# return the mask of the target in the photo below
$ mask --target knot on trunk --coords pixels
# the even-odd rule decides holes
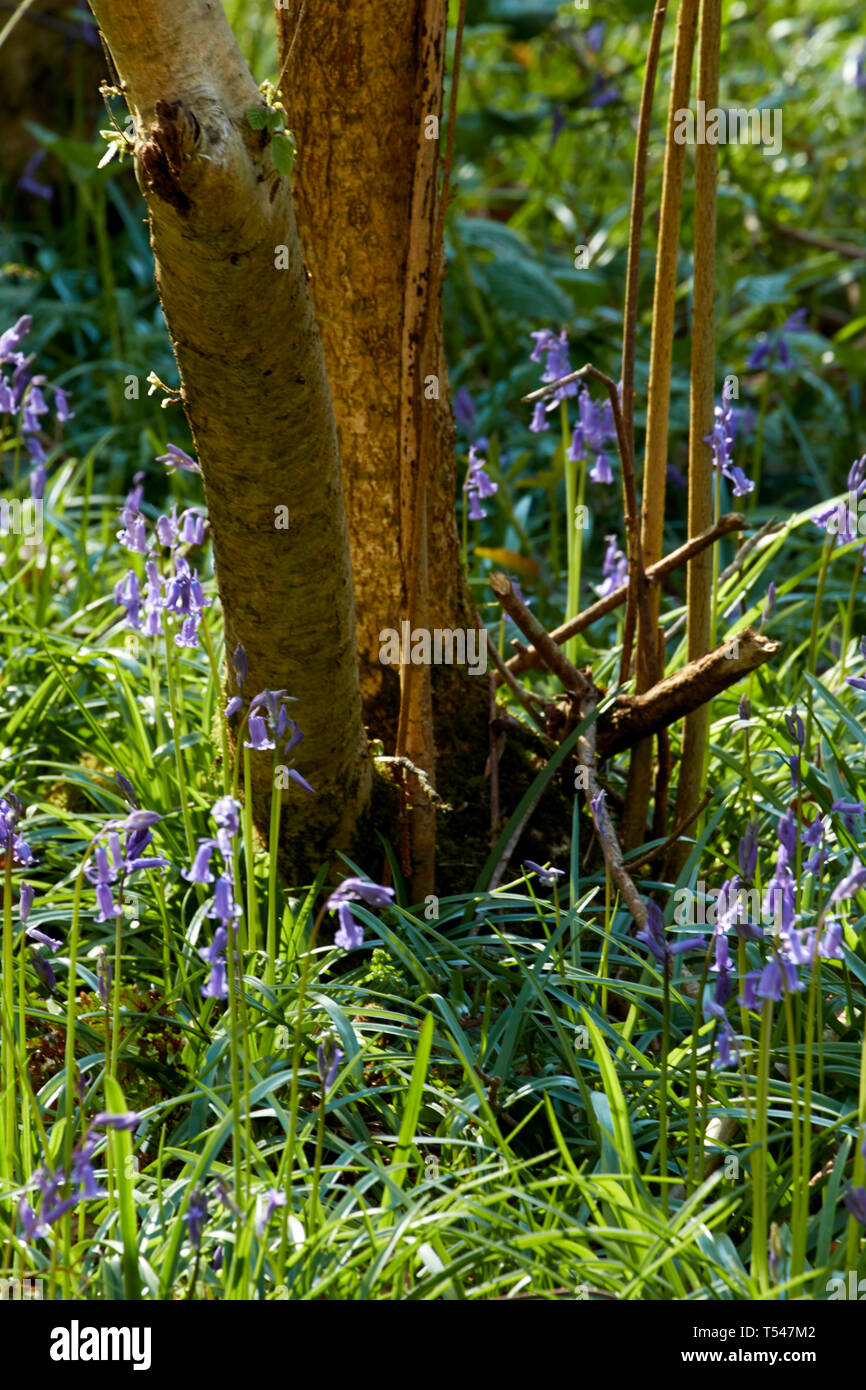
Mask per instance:
[[[158,99],[155,108],[155,119],[138,153],[146,192],[151,192],[182,214],[187,214],[191,207],[191,199],[181,186],[187,172],[187,163],[197,149],[201,138],[201,127],[193,111],[185,107],[182,101],[170,102]]]

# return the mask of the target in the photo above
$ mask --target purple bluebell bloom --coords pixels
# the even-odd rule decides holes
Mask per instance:
[[[714,467],[718,468],[731,484],[734,497],[745,495],[754,490],[754,483],[748,479],[742,469],[733,462],[733,454],[736,426],[730,394],[727,385],[723,389],[721,406],[716,406],[714,411],[715,423],[711,434],[705,437],[705,442],[712,446]]]
[[[312,794],[316,795],[315,790],[296,768],[290,766],[288,773],[289,778],[304,789]]]
[[[660,964],[665,964],[674,956],[690,950],[705,947],[704,937],[685,938],[677,940],[672,944],[668,941],[663,914],[655,902],[649,901],[646,903],[647,917],[645,926],[636,933],[636,939],[646,945],[652,954]]]
[[[317,1069],[319,1077],[325,1092],[329,1091],[345,1054],[337,1045],[334,1038],[330,1037],[324,1042],[319,1044],[317,1048]]]
[[[258,1197],[257,1208],[254,1224],[255,1233],[259,1238],[263,1237],[265,1231],[277,1208],[286,1205],[287,1199],[285,1192],[272,1187]]]
[[[537,875],[541,883],[547,887],[556,886],[559,879],[564,876],[565,871],[563,870],[551,867],[544,867],[531,860],[523,861],[523,868]]]
[[[593,586],[600,597],[605,597],[626,583],[628,579],[628,562],[626,556],[619,548],[616,536],[612,534],[606,538],[606,548],[602,565],[603,582],[599,585]]]
[[[208,1216],[208,1209],[205,1195],[200,1187],[196,1186],[191,1189],[184,1220],[187,1224],[190,1243],[193,1249],[197,1251],[200,1247],[203,1228]]]
[[[216,846],[216,841],[212,839],[201,839],[194,861],[190,869],[182,871],[182,876],[190,882],[200,884],[207,884],[214,881],[214,876],[210,869],[210,861],[213,851]]]
[[[62,943],[56,939],[43,932],[35,926],[31,925],[26,928],[26,935],[28,939],[47,946],[55,954],[61,947]]]
[[[866,870],[859,859],[855,859],[848,875],[844,877],[832,892],[827,906],[831,906],[840,901],[845,901],[850,899],[866,885]]]
[[[832,812],[841,814],[844,826],[852,835],[857,832],[856,818],[861,817],[866,813],[866,809],[860,801],[854,801],[839,797],[831,806]]]
[[[22,925],[26,924],[31,909],[35,894],[35,888],[29,883],[23,882],[20,884],[19,897],[19,919]]]
[[[143,1116],[135,1111],[118,1112],[111,1112],[103,1111],[94,1116],[91,1127],[110,1129],[117,1131],[135,1132],[141,1122]]]
[[[242,690],[245,682],[249,674],[249,668],[248,661],[245,649],[241,643],[237,643],[232,659],[232,663],[239,690]]]
[[[46,151],[38,148],[31,156],[17,182],[18,189],[46,201],[51,200],[53,191],[50,185],[39,182],[34,175],[44,160]]]
[[[739,842],[738,856],[740,872],[743,879],[750,881],[754,876],[757,864],[758,846],[758,819],[754,818],[748,822],[745,831]]]
[[[177,445],[170,443],[166,447],[166,454],[157,457],[157,461],[163,463],[170,469],[198,473],[201,477],[201,468],[197,461]]]
[[[795,707],[792,711],[786,712],[784,717],[787,730],[790,738],[802,749],[805,742],[805,726]]]
[[[856,1188],[850,1187],[843,1196],[843,1203],[849,1212],[861,1226],[866,1227],[866,1188],[861,1186]]]
[[[452,403],[454,415],[457,422],[468,436],[474,432],[477,413],[474,402],[466,386],[461,386],[455,394]]]
[[[170,514],[161,514],[156,523],[156,534],[160,545],[169,548],[175,544],[178,534],[178,526],[177,509],[174,505]]]
[[[49,959],[36,949],[31,949],[30,954],[31,962],[39,979],[52,995],[56,992],[57,984],[55,975]]]

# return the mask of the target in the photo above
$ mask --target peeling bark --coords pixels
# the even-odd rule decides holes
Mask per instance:
[[[424,138],[425,118],[435,116],[444,134],[441,81],[445,43],[445,12],[441,5],[436,82],[426,82],[420,27],[427,6],[420,0],[358,0],[349,8],[335,0],[290,0],[289,10],[277,10],[284,99],[299,149],[293,181],[293,195],[335,399],[354,575],[358,645],[365,710],[380,735],[383,704],[396,710],[396,673],[379,664],[379,632],[406,617],[399,557],[405,552],[400,422],[400,378],[413,188],[419,139],[434,157],[441,140]],[[474,626],[474,613],[462,578],[455,515],[455,435],[442,342],[439,297],[432,305],[425,345],[425,374],[434,377],[439,395],[419,402],[428,416],[427,537],[431,622],[440,627]]]
[[[157,283],[179,370],[183,401],[203,473],[228,650],[242,641],[250,663],[248,691],[282,687],[299,700],[292,710],[306,736],[297,762],[318,795],[294,791],[284,812],[285,863],[298,872],[314,866],[331,847],[346,844],[369,796],[370,772],[362,726],[348,542],[331,396],[295,225],[289,183],[274,167],[267,132],[252,130],[244,114],[263,101],[238,49],[222,8],[210,0],[153,0],[144,8],[113,0],[93,0],[92,6],[124,85],[136,128],[136,170],[148,204]],[[271,792],[270,759],[254,757],[256,822],[266,826]],[[289,508],[289,529],[276,529],[275,508]]]

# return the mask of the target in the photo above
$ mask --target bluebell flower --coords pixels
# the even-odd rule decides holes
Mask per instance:
[[[757,865],[758,847],[758,821],[755,817],[747,823],[744,835],[739,839],[738,856],[740,874],[744,880],[749,881],[753,879]]]
[[[340,1065],[346,1055],[336,1044],[334,1038],[330,1037],[324,1042],[319,1044],[317,1048],[317,1069],[319,1077],[325,1092],[329,1091]]]
[[[647,917],[645,926],[636,933],[636,939],[646,945],[652,954],[660,964],[666,964],[672,957],[696,948],[702,948],[706,945],[703,936],[676,940],[672,945],[667,937],[663,914],[655,902],[649,901],[646,903]]]
[[[563,870],[551,867],[544,867],[531,860],[523,861],[524,869],[536,874],[543,885],[547,887],[556,886],[558,880],[564,876],[565,871]]]
[[[194,1186],[190,1192],[186,1212],[183,1219],[187,1224],[189,1238],[192,1248],[197,1251],[200,1247],[203,1228],[208,1216],[208,1209],[205,1195],[199,1186]]]
[[[466,386],[461,386],[455,394],[452,403],[454,415],[457,422],[468,436],[474,432],[477,412],[474,402]]]
[[[789,316],[780,329],[775,330],[761,340],[755,347],[749,357],[746,364],[748,370],[760,370],[772,366],[777,362],[782,369],[787,370],[793,365],[787,337],[809,331],[806,321],[808,314],[808,308],[802,307]]]
[[[241,909],[234,899],[233,884],[228,874],[222,874],[216,881],[213,902],[207,913],[209,917],[217,919],[226,924],[241,916]]]
[[[307,791],[315,795],[315,790],[296,768],[290,767],[288,770],[288,777]]]
[[[95,1115],[91,1123],[93,1128],[103,1128],[118,1131],[134,1132],[141,1123],[142,1115],[135,1111],[117,1112],[102,1111]]]
[[[843,1203],[849,1212],[861,1226],[866,1227],[866,1188],[862,1187],[854,1188],[850,1186],[843,1196]]]
[[[805,742],[805,726],[795,707],[791,712],[786,712],[784,717],[787,730],[790,738],[802,749]]]
[[[245,741],[244,746],[255,751],[265,751],[276,748],[274,741],[268,737],[268,732],[264,717],[256,713],[251,713],[248,720],[249,739]]]
[[[181,471],[193,472],[201,476],[201,468],[197,461],[177,445],[170,443],[166,447],[166,454],[157,457],[157,461],[165,464],[170,469],[177,469]]]
[[[839,798],[832,803],[831,811],[841,814],[844,826],[853,836],[857,831],[856,818],[861,817],[866,813],[866,809],[860,801],[852,801],[845,798]]]
[[[140,615],[141,601],[138,580],[133,570],[129,570],[126,576],[115,584],[113,592],[115,605],[125,607],[128,624],[134,629],[138,629],[140,625]]]
[[[851,898],[866,885],[866,870],[859,859],[855,859],[848,875],[840,881],[831,894],[828,906],[831,906],[840,901],[845,901]]]
[[[55,975],[49,959],[36,949],[31,949],[30,954],[30,960],[39,979],[52,995],[56,992],[57,984]]]
[[[254,1225],[255,1233],[261,1239],[276,1209],[286,1205],[287,1198],[285,1193],[275,1188],[271,1187],[257,1199],[257,1208]]]
[[[125,548],[134,553],[146,554],[148,549],[145,517],[140,513],[125,506],[120,513],[122,529],[117,532],[117,539]]]
[[[548,430],[550,426],[547,417],[545,406],[543,401],[540,400],[535,403],[533,411],[532,419],[529,425],[530,432],[543,432]]]
[[[249,674],[249,668],[248,661],[245,649],[241,643],[237,643],[232,659],[232,664],[239,689],[242,691],[244,684]]]
[[[627,583],[628,577],[628,563],[627,558],[618,545],[616,536],[612,534],[606,538],[606,547],[602,565],[603,582],[593,587],[600,597],[605,597]]]
[[[170,514],[161,514],[157,520],[155,530],[160,545],[167,548],[172,548],[177,540],[179,527],[176,504]]]
[[[731,403],[731,398],[727,386],[723,389],[721,406],[716,406],[714,410],[715,423],[711,434],[705,437],[705,442],[711,445],[713,452],[713,463],[731,483],[733,496],[745,495],[754,490],[754,483],[748,479],[742,469],[732,461],[736,429],[736,423]]]
[[[228,998],[227,965],[224,959],[219,959],[214,962],[207,980],[201,990],[202,997],[223,1000]]]
[[[363,944],[364,938],[364,926],[354,918],[349,902],[341,901],[336,904],[335,910],[338,918],[339,926],[334,938],[334,944],[343,950],[347,951],[360,948]]]
[[[211,839],[201,839],[193,864],[189,870],[183,870],[181,875],[191,883],[206,884],[214,882],[214,876],[210,869],[210,861],[213,851],[216,846],[216,841]]]

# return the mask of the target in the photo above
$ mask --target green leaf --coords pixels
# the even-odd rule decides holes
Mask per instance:
[[[389,1175],[396,1186],[403,1189],[409,1156],[413,1146],[431,1051],[434,1025],[433,1014],[427,1013],[422,1026],[415,1061],[404,1108],[392,1167]]]
[[[268,122],[268,117],[269,113],[267,107],[262,106],[249,109],[245,113],[245,118],[250,127],[255,130],[261,130],[265,128]]]
[[[275,166],[280,173],[287,177],[291,174],[296,151],[296,142],[291,132],[281,131],[274,134],[272,145],[272,153]]]
[[[137,1225],[132,1182],[129,1175],[132,1156],[132,1142],[129,1132],[121,1130],[109,1133],[109,1144],[113,1145],[118,1193],[120,1226],[123,1248],[122,1262],[125,1296],[127,1300],[139,1300],[141,1295]],[[122,1115],[128,1108],[122,1089],[115,1078],[109,1075],[105,1079],[106,1096],[113,1113]]]

